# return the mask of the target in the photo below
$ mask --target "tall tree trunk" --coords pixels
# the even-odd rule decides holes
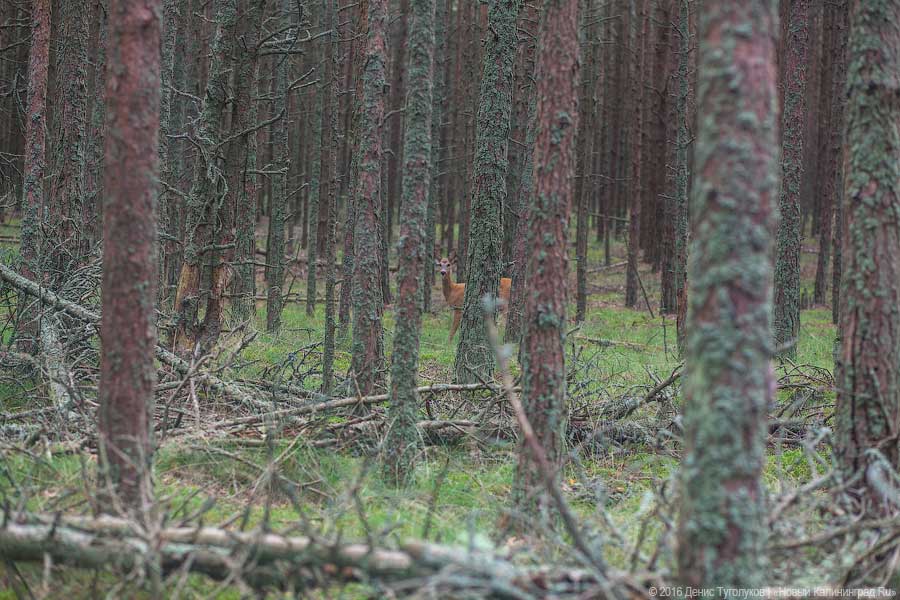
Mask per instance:
[[[398,289],[395,316],[396,327],[392,354],[390,403],[387,432],[384,443],[384,472],[387,480],[399,486],[408,483],[413,473],[419,434],[416,427],[419,411],[415,392],[419,359],[419,335],[426,270],[431,270],[432,251],[427,247],[427,227],[429,207],[429,190],[432,180],[432,79],[434,71],[434,23],[435,13],[434,0],[411,0],[412,5],[407,42],[409,51],[408,74],[417,85],[410,87],[406,107],[403,175],[397,281]]]
[[[403,163],[403,141],[405,122],[405,115],[403,111],[406,101],[406,72],[407,18],[409,11],[409,0],[399,0],[399,12],[391,42],[391,74],[389,104],[388,110],[393,114],[389,119],[387,167],[387,204],[388,210],[387,229],[387,244],[390,249],[393,232],[393,217],[395,210],[398,217],[400,216],[401,194],[401,182],[400,168]]]
[[[356,199],[355,265],[352,293],[353,315],[353,332],[351,354],[351,371],[360,394],[369,394],[380,381],[384,358],[382,320],[384,303],[381,286],[381,236],[379,232],[381,213],[382,125],[385,109],[384,87],[387,57],[386,36],[387,0],[368,0],[368,27],[363,85],[363,104],[360,129],[360,158],[358,184]]]
[[[512,103],[512,70],[517,44],[516,29],[520,0],[491,0],[489,4],[489,32],[487,36],[477,120],[477,135],[474,164],[474,188],[472,196],[464,304],[455,365],[456,381],[471,382],[480,377],[490,378],[495,360],[487,338],[483,300],[486,295],[496,300],[501,273],[502,209],[507,197],[506,183],[508,166],[508,141]]]
[[[248,0],[242,21],[243,25],[241,52],[237,60],[235,78],[235,95],[232,120],[232,138],[229,153],[228,177],[229,209],[232,213],[231,225],[234,229],[234,249],[235,276],[233,284],[232,314],[237,322],[244,321],[255,314],[254,279],[256,204],[256,155],[257,149],[255,128],[258,115],[257,98],[259,87],[259,33],[267,0]]]
[[[435,230],[436,224],[436,216],[443,188],[441,184],[441,173],[444,163],[442,159],[446,156],[442,123],[446,90],[446,81],[445,77],[446,65],[448,0],[435,0],[434,31],[434,63],[432,71],[433,85],[431,121],[431,130],[430,183],[428,195],[428,205],[426,219],[426,232],[425,249],[430,257],[439,248]],[[435,269],[429,266],[425,270],[425,277],[423,301],[423,312],[430,312],[432,307],[431,298],[435,280]]]
[[[40,266],[41,224],[44,200],[44,177],[46,165],[45,129],[46,123],[48,73],[50,56],[51,0],[33,0],[31,16],[32,27],[28,71],[28,99],[25,136],[26,148],[23,183],[23,215],[20,251],[22,262],[20,269],[22,275],[31,280],[39,280]],[[27,353],[33,352],[36,348],[38,334],[36,317],[25,302],[21,302],[18,318],[17,343],[20,350]]]
[[[529,218],[529,250],[527,260],[527,278],[530,288],[525,300],[524,332],[521,349],[523,380],[523,406],[539,443],[545,449],[550,464],[559,465],[563,454],[566,413],[566,374],[564,344],[566,321],[568,270],[567,237],[575,171],[575,149],[578,126],[578,85],[579,71],[578,0],[546,0],[541,21],[536,65],[537,109],[534,154],[534,190]],[[520,448],[514,486],[514,498],[519,512],[528,515],[537,514],[549,508],[549,495],[535,492],[543,483],[537,457],[523,444]]]
[[[343,339],[348,331],[350,320],[351,293],[354,267],[354,258],[355,230],[360,153],[359,148],[361,114],[363,109],[363,79],[362,72],[366,41],[368,0],[360,0],[357,18],[357,38],[354,42],[352,58],[354,73],[355,89],[353,97],[353,113],[351,134],[353,141],[351,152],[352,156],[349,176],[350,180],[349,186],[350,192],[347,202],[347,211],[344,232],[342,266],[342,278],[339,307],[339,317],[340,335]]]
[[[895,514],[899,490],[892,486],[888,468],[900,468],[900,369],[900,253],[896,252],[900,244],[900,193],[896,188],[900,170],[900,108],[897,75],[900,70],[900,4],[856,1],[851,3],[847,95],[844,190],[847,201],[844,237],[844,269],[840,319],[842,346],[836,379],[838,392],[835,409],[835,449],[838,461],[848,477],[860,472],[865,476],[855,484],[868,509],[883,515]]]
[[[202,328],[198,320],[200,293],[201,267],[204,247],[212,241],[212,234],[208,231],[217,192],[220,173],[218,152],[222,137],[221,126],[228,97],[229,61],[234,46],[234,31],[238,21],[237,0],[216,0],[214,7],[216,28],[211,48],[210,66],[198,125],[197,140],[201,150],[197,154],[194,178],[185,209],[185,228],[184,253],[175,300],[175,329],[173,337],[174,351],[183,356],[190,355],[200,340]]]
[[[269,243],[267,247],[267,263],[271,270],[267,298],[267,331],[276,333],[280,330],[283,305],[283,292],[285,264],[285,219],[288,187],[287,183],[289,164],[288,119],[286,115],[287,98],[289,87],[287,67],[288,63],[287,57],[277,57],[275,63],[274,77],[275,85],[275,101],[272,106],[276,117],[281,115],[276,124],[273,142],[276,164],[279,171],[270,201],[269,234]],[[281,27],[286,28],[292,23],[290,15],[294,4],[291,0],[280,0]],[[325,73],[326,85],[330,86],[331,61],[327,60]],[[314,265],[309,266],[314,270]]]
[[[690,182],[688,148],[690,143],[688,129],[690,85],[689,55],[691,46],[691,38],[689,18],[690,11],[689,0],[677,0],[679,8],[679,17],[677,34],[679,38],[679,49],[677,75],[676,119],[677,123],[675,178],[675,241],[674,290],[677,302],[676,315],[677,344],[680,352],[684,351],[686,339],[687,299],[687,263],[688,253],[689,207],[688,198]]]
[[[336,89],[339,75],[337,50],[338,34],[335,0],[326,0],[326,21],[330,34],[328,38],[329,49],[326,55],[326,62],[325,76],[329,78],[328,122],[323,124],[323,133],[327,131],[328,139],[323,141],[323,160],[329,164],[327,186],[327,222],[323,257],[326,265],[325,272],[326,278],[325,301],[325,327],[323,347],[323,365],[322,394],[330,395],[333,383],[335,340],[336,327],[334,293],[336,273],[335,242],[337,214],[337,198],[339,190],[338,153],[338,117],[332,93]],[[285,0],[286,5],[292,0]]]
[[[836,13],[834,37],[838,41],[834,48],[835,55],[833,61],[835,68],[832,84],[832,98],[831,136],[829,148],[829,184],[834,190],[832,208],[833,217],[832,232],[833,237],[832,244],[833,251],[832,270],[832,323],[839,324],[842,269],[842,237],[844,226],[843,212],[844,198],[844,166],[843,155],[845,128],[845,101],[847,70],[847,49],[849,33],[849,0],[842,0],[832,7]]]
[[[788,358],[796,357],[796,347],[800,329],[800,257],[802,233],[801,227],[800,199],[803,168],[803,142],[807,111],[806,91],[808,72],[809,30],[809,0],[790,0],[790,12],[784,60],[785,85],[784,90],[784,109],[782,121],[782,188],[780,196],[780,220],[778,229],[775,270],[774,329],[777,352]]]
[[[137,6],[133,1],[109,0],[109,76],[107,85],[108,127],[106,146],[102,304],[101,370],[99,388],[99,433],[103,474],[117,497],[117,502],[107,501],[105,508],[110,512],[118,504],[135,513],[148,508],[152,494],[150,471],[152,452],[151,434],[156,368],[154,362],[156,343],[157,230],[156,225],[160,79],[160,0],[142,0]]]
[[[589,195],[592,190],[591,183],[595,174],[591,172],[593,166],[592,162],[595,122],[595,109],[593,99],[596,75],[600,65],[593,61],[593,42],[591,21],[593,4],[592,0],[582,0],[580,8],[581,13],[580,42],[582,47],[587,46],[585,75],[582,79],[577,150],[576,155],[577,170],[574,200],[577,204],[576,243],[576,322],[581,323],[585,320],[587,304],[587,267],[588,211]]]
[[[697,137],[697,178],[692,197],[692,239],[685,381],[685,431],[686,455],[682,465],[682,503],[679,524],[679,577],[683,585],[697,589],[734,588],[759,588],[765,585],[767,514],[761,475],[765,461],[766,411],[774,397],[775,384],[771,362],[771,251],[778,183],[775,111],[777,105],[775,49],[777,13],[772,0],[707,0],[700,16],[698,110],[701,115]]]
[[[641,211],[643,184],[642,165],[642,149],[644,93],[644,78],[645,56],[644,46],[647,36],[646,0],[633,0],[632,11],[638,22],[633,23],[635,46],[634,58],[635,65],[631,80],[631,97],[635,106],[631,136],[629,202],[629,226],[625,302],[626,306],[633,308],[637,306],[638,298]]]
[[[822,40],[818,64],[821,68],[820,86],[818,100],[818,136],[816,146],[810,150],[820,155],[817,161],[817,170],[813,184],[814,188],[814,198],[820,202],[815,214],[818,225],[819,242],[813,296],[813,303],[824,304],[826,300],[828,267],[830,262],[832,227],[832,210],[834,187],[829,184],[829,148],[832,125],[832,106],[833,96],[831,92],[834,69],[834,47],[835,43],[834,28],[835,11],[832,5],[826,3],[823,8]]]
[[[306,313],[309,317],[314,314],[317,297],[317,265],[320,254],[321,241],[319,237],[320,229],[318,225],[321,219],[322,210],[321,205],[321,191],[323,176],[327,176],[327,167],[323,159],[325,155],[323,144],[328,133],[325,125],[327,121],[326,106],[331,101],[327,96],[327,90],[330,86],[330,80],[326,81],[324,75],[316,96],[312,132],[314,146],[312,150],[312,164],[310,170],[310,208],[307,253],[307,270]],[[329,46],[326,36],[320,39],[317,55],[322,62],[328,60]],[[325,11],[320,11],[320,24],[325,20]]]
[[[535,86],[531,86],[529,94],[529,108],[523,171],[516,201],[519,214],[513,250],[512,266],[510,270],[511,286],[505,338],[505,343],[519,343],[523,331],[525,303],[527,285],[526,270],[530,222],[531,198],[533,191],[533,161],[537,130],[536,120],[537,100]]]
[[[58,289],[71,272],[87,260],[86,237],[84,228],[85,192],[87,117],[87,52],[90,12],[87,0],[73,0],[65,2],[59,18],[66,44],[57,78],[59,90],[57,129],[53,155],[56,164],[55,177],[51,179],[48,202],[49,229],[54,232],[52,247],[44,247],[44,261],[51,286]]]

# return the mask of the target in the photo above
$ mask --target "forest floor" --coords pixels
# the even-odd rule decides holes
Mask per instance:
[[[205,512],[204,523],[219,523],[244,515],[250,525],[267,518],[271,530],[283,530],[305,522],[331,538],[360,539],[370,536],[390,541],[413,537],[466,546],[513,548],[523,542],[505,531],[518,446],[511,440],[480,444],[464,441],[451,445],[425,446],[411,488],[396,491],[382,481],[377,463],[363,445],[316,448],[288,428],[270,445],[262,443],[262,433],[251,431],[233,439],[162,439],[155,461],[156,493],[173,517]],[[659,276],[644,265],[640,273],[653,313],[623,307],[625,266],[605,267],[601,246],[591,246],[590,302],[586,321],[572,331],[567,340],[571,387],[579,406],[626,396],[640,396],[678,367],[674,317],[659,315]],[[679,452],[669,444],[615,443],[586,453],[567,467],[562,486],[585,528],[600,535],[618,536],[633,543],[640,536],[648,537],[636,546],[649,548],[662,531],[641,531],[641,517],[656,509],[653,494],[676,473]],[[0,496],[36,511],[83,511],[96,458],[87,452],[41,457],[5,450]],[[287,304],[280,335],[265,334],[264,302],[258,306],[257,337],[241,354],[242,370],[258,374],[323,338],[324,320],[321,304],[313,318],[308,318],[301,303]],[[440,293],[439,278],[433,293],[435,312],[425,315],[421,339],[420,385],[450,382],[456,343],[447,344],[451,316]],[[804,309],[797,358],[793,365],[778,365],[779,375],[805,369],[831,371],[834,334],[829,307]],[[775,492],[810,481],[815,468],[799,444],[771,445],[765,472],[765,483]],[[70,572],[54,578],[52,597],[96,597],[112,590],[112,578]],[[447,394],[433,400],[435,412],[461,419],[471,418],[480,396]],[[276,456],[280,476],[303,484],[299,507],[267,485],[264,474]],[[224,589],[192,577],[182,597],[241,597],[238,588]],[[35,407],[10,389],[0,400],[1,411]],[[318,348],[312,348],[303,385],[313,389],[318,383]],[[803,252],[803,287],[812,290],[816,253]],[[349,340],[339,340],[336,371],[344,375],[349,365]],[[632,557],[612,546],[605,557],[611,564],[626,568]],[[321,597],[368,597],[356,586],[348,586]],[[393,313],[389,307],[385,313],[386,353],[392,348]],[[624,245],[613,244],[612,266],[624,261]],[[41,570],[23,570],[36,589],[41,588]],[[145,592],[125,586],[113,594],[138,598]],[[540,545],[551,537],[537,531],[527,543]],[[672,556],[662,556],[659,563],[671,569]],[[0,600],[17,597],[10,589],[0,593]],[[547,542],[544,557],[560,549]],[[185,397],[183,411],[191,413],[191,400]],[[782,390],[779,402],[788,402],[789,390]],[[301,278],[293,283],[294,290],[305,287]],[[570,263],[573,286],[575,264]],[[332,417],[337,424],[347,417]]]

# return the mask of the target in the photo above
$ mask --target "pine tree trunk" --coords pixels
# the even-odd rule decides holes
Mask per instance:
[[[235,321],[243,322],[255,314],[254,279],[256,204],[256,132],[251,130],[255,127],[258,116],[257,98],[259,87],[259,57],[258,52],[259,36],[266,0],[249,0],[243,16],[242,50],[235,66],[235,95],[232,122],[232,141],[229,149],[228,180],[229,197],[226,203],[231,213],[231,226],[234,230],[235,249],[234,254],[235,274],[231,307]]]
[[[844,190],[847,201],[843,242],[845,259],[840,318],[842,345],[836,379],[838,392],[835,408],[835,454],[847,477],[863,472],[864,476],[853,486],[864,499],[864,508],[885,516],[894,513],[898,504],[896,484],[892,485],[888,469],[900,468],[900,445],[896,434],[900,426],[900,297],[900,222],[900,192],[896,189],[900,163],[900,105],[897,101],[897,74],[900,70],[900,5],[894,2],[883,3],[854,1],[851,5],[847,92]]]
[[[406,107],[403,173],[397,283],[398,287],[395,320],[396,324],[391,367],[391,386],[388,428],[384,443],[384,473],[387,480],[396,485],[404,485],[410,481],[414,468],[419,436],[416,426],[419,414],[416,391],[419,356],[419,335],[426,270],[431,270],[431,252],[427,246],[427,227],[429,207],[429,190],[432,180],[432,154],[433,108],[432,85],[435,41],[434,26],[435,13],[434,0],[411,0],[412,10],[409,16],[408,47],[409,52],[408,73],[415,86],[410,86]]]
[[[689,211],[688,196],[690,187],[688,148],[689,144],[688,109],[690,91],[689,68],[689,56],[691,45],[691,39],[689,17],[690,11],[689,0],[677,0],[679,9],[679,18],[677,34],[679,38],[679,49],[677,79],[676,115],[677,125],[675,175],[675,240],[674,291],[677,305],[676,314],[677,344],[680,352],[684,351],[686,339],[687,299],[687,274]]]
[[[426,223],[426,235],[425,248],[429,256],[438,250],[435,228],[439,202],[443,188],[441,184],[441,172],[444,167],[444,129],[442,125],[446,90],[446,81],[445,77],[446,67],[447,30],[448,0],[435,0],[434,35],[435,40],[434,51],[432,108],[431,115],[431,131],[430,182]],[[435,281],[435,270],[429,266],[425,270],[425,279],[423,301],[423,311],[427,313],[432,311],[432,292]]]
[[[51,286],[58,289],[68,276],[87,259],[86,231],[78,225],[83,222],[85,207],[85,180],[87,161],[87,52],[90,12],[87,0],[69,0],[62,5],[60,16],[61,34],[65,36],[67,50],[62,54],[58,73],[57,132],[52,156],[56,165],[50,186],[48,204],[49,230],[54,232],[53,240],[47,240],[43,258]]]
[[[592,61],[593,54],[591,50],[593,43],[590,23],[593,4],[591,0],[582,0],[580,8],[581,13],[580,44],[588,47],[588,51],[584,52],[586,65],[584,72],[588,74],[583,77],[581,83],[581,91],[578,138],[576,154],[576,163],[577,177],[575,183],[574,200],[577,204],[576,243],[576,322],[581,323],[585,320],[587,304],[587,267],[588,209],[589,195],[592,190],[591,182],[595,174],[591,173],[594,136],[594,111],[593,94],[595,83],[593,79],[599,66]]]
[[[784,109],[782,123],[782,188],[780,196],[780,219],[778,229],[775,270],[774,329],[777,352],[790,359],[796,356],[796,345],[800,329],[800,278],[801,224],[800,199],[803,169],[803,142],[807,111],[806,91],[808,72],[809,30],[809,0],[790,0],[789,21],[784,60],[785,85],[784,90]]]
[[[833,251],[832,266],[832,322],[837,325],[839,323],[842,270],[842,237],[844,226],[843,212],[844,198],[844,164],[843,155],[845,128],[845,101],[847,70],[847,49],[849,33],[849,0],[843,0],[832,7],[835,12],[834,37],[836,41],[833,50],[835,54],[832,59],[835,66],[832,84],[832,124],[829,150],[829,184],[833,190],[832,213],[833,217],[832,230],[833,239],[832,244]]]
[[[152,455],[151,433],[156,369],[154,362],[156,343],[157,230],[156,219],[159,154],[157,149],[160,120],[160,0],[143,0],[141,10],[136,10],[134,3],[123,0],[110,0],[109,76],[106,95],[109,115],[106,148],[102,298],[102,331],[99,394],[99,428],[101,469],[117,499],[105,499],[105,510],[111,511],[120,506],[136,514],[148,507],[152,496],[150,467]]]
[[[366,42],[368,0],[360,0],[357,18],[357,39],[353,45],[352,57],[354,73],[355,89],[353,97],[353,113],[351,135],[353,140],[349,173],[350,182],[349,186],[350,192],[347,202],[347,212],[344,230],[342,269],[342,278],[339,307],[339,315],[340,337],[344,338],[348,332],[350,321],[351,294],[354,266],[355,227],[357,204],[356,196],[358,188],[360,154],[359,150],[360,126],[362,108],[363,86],[362,68]]]
[[[409,12],[409,0],[399,0],[395,31],[391,38],[390,93],[388,110],[393,114],[388,120],[389,136],[387,162],[387,205],[388,209],[387,232],[387,246],[391,248],[395,212],[400,217],[401,193],[401,180],[400,169],[403,162],[403,140],[406,115],[403,111],[406,103],[406,70],[407,16]]]
[[[323,159],[329,166],[328,171],[330,175],[327,181],[327,223],[323,257],[325,261],[326,288],[325,293],[325,329],[323,347],[323,365],[322,394],[330,395],[333,385],[334,356],[336,327],[334,293],[336,274],[335,243],[337,214],[337,196],[339,191],[338,156],[338,117],[332,92],[337,88],[339,72],[337,51],[338,33],[336,14],[336,0],[325,0],[326,4],[325,16],[328,29],[331,33],[328,37],[328,49],[324,76],[328,78],[329,93],[328,110],[329,121],[323,124],[323,133],[327,133],[328,139],[323,141]]]
[[[775,29],[778,15],[772,0],[755,0],[737,3],[730,0],[707,0],[700,15],[698,109],[701,116],[697,138],[697,178],[691,208],[693,236],[690,269],[690,300],[684,389],[686,455],[682,464],[682,503],[678,529],[678,560],[680,584],[696,589],[759,588],[765,585],[767,510],[761,476],[765,460],[766,412],[774,397],[775,384],[771,362],[771,254],[778,181],[775,110],[776,102]]]
[[[315,145],[312,149],[312,163],[310,169],[310,207],[308,228],[306,314],[310,316],[314,315],[317,298],[317,268],[320,254],[321,240],[319,239],[321,214],[327,210],[323,211],[321,206],[323,177],[327,176],[327,166],[323,159],[325,154],[323,145],[326,141],[327,131],[327,117],[326,104],[331,101],[326,95],[331,82],[322,78],[316,97],[313,117],[312,136]],[[328,61],[329,51],[326,37],[321,38],[317,53],[321,61]],[[322,13],[319,18],[321,23],[326,17]]]
[[[360,129],[360,157],[356,212],[355,239],[355,266],[352,291],[353,317],[353,331],[351,355],[351,374],[355,379],[359,394],[368,395],[382,379],[381,371],[384,360],[382,323],[383,303],[381,284],[381,236],[379,232],[381,213],[382,126],[385,103],[384,91],[387,56],[386,40],[387,0],[368,0],[368,27],[363,84],[363,104]]]
[[[631,98],[634,103],[633,120],[630,143],[629,208],[629,225],[626,282],[625,305],[631,308],[636,307],[638,302],[638,290],[640,247],[643,180],[642,169],[642,150],[644,91],[644,75],[645,57],[644,46],[646,39],[646,0],[632,0],[632,16],[638,20],[633,23],[634,55],[635,65],[631,80]]]
[[[237,24],[237,0],[216,0],[214,8],[216,27],[211,49],[211,59],[202,108],[199,117],[197,136],[202,152],[198,152],[193,183],[185,207],[185,228],[184,253],[175,300],[175,329],[173,337],[173,350],[181,356],[191,355],[203,332],[198,320],[202,256],[202,249],[213,240],[209,228],[209,222],[215,215],[209,214],[209,208],[214,206],[220,164],[215,156],[222,137],[221,126],[228,97],[229,69],[234,40],[234,30]]]
[[[50,58],[51,0],[33,0],[31,16],[31,40],[28,69],[28,102],[25,122],[26,126],[25,137],[26,150],[23,179],[23,214],[20,251],[22,259],[19,273],[31,280],[38,280],[40,271],[41,222],[43,213],[44,193],[44,178],[46,166],[45,130],[46,126],[48,72]],[[20,351],[30,353],[36,350],[38,331],[35,315],[23,303],[18,319],[18,327],[16,332],[17,344]]]
[[[267,332],[279,332],[281,325],[281,315],[283,308],[283,292],[285,264],[285,230],[289,160],[288,119],[286,112],[288,89],[287,59],[281,58],[275,61],[274,79],[275,99],[273,106],[274,117],[281,115],[275,126],[273,144],[276,164],[279,172],[273,190],[273,195],[270,199],[269,242],[267,249],[267,263],[270,268],[269,286],[267,292]],[[293,0],[281,0],[280,15],[282,27],[290,27],[291,20],[290,16],[294,6]],[[325,85],[330,87],[331,61],[326,59]],[[314,265],[310,265],[310,269],[315,269]]]
[[[568,272],[567,237],[575,171],[575,150],[578,125],[579,67],[578,0],[546,0],[541,18],[536,67],[536,136],[534,150],[534,190],[529,218],[529,249],[527,255],[527,276],[529,291],[525,300],[524,332],[520,351],[523,376],[522,403],[537,439],[551,464],[558,465],[563,455],[566,414],[566,373],[564,343],[565,339]],[[543,484],[537,460],[523,443],[520,447],[514,486],[514,499],[517,511],[525,515],[536,515],[549,508],[549,495],[537,492]]]
[[[478,109],[474,167],[474,176],[466,273],[465,297],[455,364],[455,377],[458,382],[474,382],[480,377],[489,378],[493,372],[494,358],[487,339],[483,298],[488,296],[496,301],[501,274],[502,208],[507,199],[508,141],[512,103],[512,70],[517,44],[516,29],[520,0],[492,0],[489,4],[489,32],[487,37]]]

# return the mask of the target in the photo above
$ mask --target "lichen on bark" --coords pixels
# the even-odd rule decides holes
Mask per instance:
[[[395,484],[406,484],[411,477],[418,447],[416,385],[419,357],[419,334],[426,269],[431,269],[430,253],[426,245],[432,148],[432,85],[434,44],[434,0],[410,0],[411,10],[408,20],[408,73],[415,86],[411,86],[407,98],[402,173],[403,177],[398,262],[398,289],[395,316],[396,325],[392,355],[390,405],[388,417],[389,427],[384,443],[384,468],[386,479]]]
[[[847,84],[844,196],[846,204],[843,243],[843,276],[840,315],[841,349],[836,378],[838,392],[835,409],[835,454],[847,477],[861,472],[864,476],[855,488],[870,509],[888,514],[897,501],[883,491],[884,472],[881,466],[886,461],[895,471],[900,465],[900,369],[900,206],[897,184],[900,179],[900,34],[900,3],[884,0],[852,3]]]
[[[482,79],[478,105],[470,227],[467,248],[465,297],[455,364],[455,377],[458,382],[470,382],[491,377],[495,360],[487,338],[483,300],[486,296],[496,300],[501,276],[502,228],[503,205],[507,200],[507,181],[509,134],[512,103],[513,64],[517,45],[517,18],[522,0],[490,0],[488,11],[489,26],[485,42]]]
[[[803,170],[803,144],[807,114],[807,87],[809,42],[809,0],[790,0],[789,19],[784,59],[785,72],[784,108],[782,118],[782,185],[780,195],[780,219],[778,228],[775,267],[774,324],[775,340],[780,354],[789,358],[796,357],[796,344],[800,329],[800,272],[801,226],[800,199]]]
[[[692,241],[689,262],[689,298],[684,386],[686,451],[682,466],[682,504],[679,519],[679,579],[697,590],[721,587],[758,588],[765,585],[766,516],[764,491],[760,479],[765,459],[766,411],[774,396],[771,323],[772,275],[771,253],[778,185],[775,115],[777,110],[775,37],[777,14],[773,0],[755,0],[737,3],[730,0],[707,0],[700,15],[696,176],[691,202]]]

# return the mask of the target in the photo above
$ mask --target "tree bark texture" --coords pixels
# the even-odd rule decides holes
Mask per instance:
[[[700,14],[696,177],[691,206],[693,238],[689,266],[690,287],[684,388],[686,453],[682,466],[682,504],[678,527],[680,583],[705,590],[719,586],[754,588],[765,586],[766,518],[765,494],[760,479],[765,460],[766,412],[774,397],[771,324],[772,275],[771,254],[778,188],[775,114],[777,110],[775,45],[778,12],[772,0],[756,0],[737,3],[726,0],[708,0]]]
[[[517,46],[517,20],[521,0],[490,0],[488,12],[489,25],[484,56],[476,126],[477,137],[475,146],[473,187],[466,273],[465,297],[455,364],[456,379],[460,382],[473,382],[479,377],[490,377],[493,370],[494,358],[486,335],[484,297],[497,301],[502,265],[502,210],[507,198],[506,182],[507,178],[509,133],[512,104],[513,65]]]
[[[578,83],[580,71],[577,0],[548,0],[544,6],[539,36],[536,70],[536,134],[534,150],[534,188],[529,215],[529,251],[527,257],[524,328],[521,347],[523,406],[534,431],[551,464],[558,464],[563,455],[566,408],[565,339],[568,274],[567,234],[574,191],[575,149],[578,126]],[[536,458],[524,445],[520,448],[514,487],[517,508],[527,515],[549,510],[549,495],[536,493],[543,484]]]
[[[382,135],[385,100],[384,94],[387,56],[386,37],[387,0],[368,0],[368,27],[363,84],[363,104],[361,117],[358,189],[356,194],[355,259],[352,294],[353,320],[351,371],[361,394],[368,395],[382,379],[381,372],[384,360],[382,318],[384,305],[381,284],[381,200]]]
[[[810,0],[790,0],[789,19],[783,67],[785,76],[784,107],[782,118],[782,187],[780,195],[780,219],[777,238],[775,270],[774,321],[775,340],[780,354],[789,358],[796,356],[796,346],[800,328],[800,258],[802,234],[801,229],[800,199],[803,168],[803,143],[807,112],[807,94]]]
[[[846,216],[843,241],[844,270],[840,320],[842,343],[836,379],[838,392],[835,410],[836,456],[848,476],[861,471],[865,475],[857,487],[869,505],[888,514],[897,497],[885,493],[888,469],[900,467],[900,369],[900,194],[896,186],[900,178],[900,63],[900,3],[889,1],[866,2],[855,0],[851,4],[847,89],[848,93],[844,189]]]
[[[157,232],[158,142],[160,115],[160,0],[110,0],[109,73],[106,92],[108,116],[106,143],[102,301],[101,371],[99,383],[101,467],[118,499],[127,510],[136,512],[146,509],[152,495],[150,473],[152,454],[151,432],[156,371],[154,360],[156,345]],[[111,501],[106,507],[110,511],[118,504]]]
[[[419,360],[419,336],[426,269],[432,270],[431,260],[432,252],[426,245],[430,187],[432,179],[432,81],[434,70],[434,25],[435,11],[434,0],[410,0],[411,10],[408,21],[408,75],[415,85],[411,86],[407,97],[403,157],[403,174],[397,283],[398,289],[395,311],[395,329],[391,368],[391,399],[389,411],[389,427],[384,444],[384,469],[387,480],[397,484],[405,484],[410,480],[418,447],[418,405],[415,391]]]

